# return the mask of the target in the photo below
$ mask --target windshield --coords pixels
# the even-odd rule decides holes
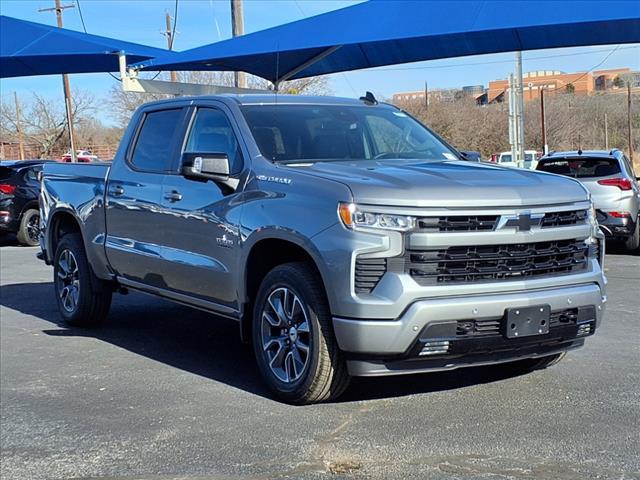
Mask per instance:
[[[502,163],[511,162],[512,158],[512,155],[510,154],[504,154],[500,156],[500,162]]]
[[[568,159],[552,159],[540,161],[538,165],[537,170],[578,178],[593,177],[600,177],[614,175],[620,173],[620,168],[617,160],[604,158],[586,158]]]
[[[287,162],[303,160],[333,160],[412,159],[458,159],[457,155],[425,127],[401,111],[385,107],[325,105],[249,105],[241,108],[263,157],[278,162]]]

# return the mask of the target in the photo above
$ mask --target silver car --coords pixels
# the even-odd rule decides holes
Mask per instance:
[[[623,242],[626,249],[630,251],[636,250],[640,245],[640,182],[629,159],[619,150],[615,149],[610,151],[576,151],[552,152],[539,160],[537,170],[578,178],[589,189],[597,214],[597,219],[602,230],[609,239]]]

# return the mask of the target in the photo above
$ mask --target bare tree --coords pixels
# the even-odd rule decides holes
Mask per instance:
[[[578,149],[605,149],[605,113],[607,118],[609,146],[627,150],[626,107],[626,97],[620,94],[606,93],[585,96],[566,93],[564,88],[544,96],[546,100],[547,142],[551,150]],[[429,126],[454,146],[462,150],[476,150],[481,152],[485,158],[494,153],[509,150],[507,117],[508,113],[507,103],[477,106],[472,99],[464,98],[455,101],[434,103],[425,108],[423,101],[408,102],[399,105]],[[542,150],[540,103],[535,100],[525,103],[525,134],[526,148]],[[632,112],[632,132],[640,132],[640,112],[637,107]],[[633,139],[635,152],[640,146],[640,135],[636,134]],[[633,99],[633,105],[638,105],[638,94]]]
[[[38,145],[39,155],[42,158],[51,156],[52,151],[69,148],[67,132],[66,114],[63,103],[56,99],[47,98],[37,93],[33,93],[28,101],[21,100],[22,106],[21,125],[25,143]],[[74,127],[93,115],[96,109],[94,97],[86,92],[76,90],[73,94],[73,108]],[[17,130],[16,113],[11,103],[3,100],[0,106],[0,129],[3,138],[13,139],[17,138]]]

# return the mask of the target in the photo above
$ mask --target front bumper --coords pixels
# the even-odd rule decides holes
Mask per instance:
[[[349,357],[348,363],[350,374],[360,376],[379,375],[450,369],[471,365],[490,363],[547,355],[581,346],[584,340],[576,334],[581,323],[592,322],[589,335],[599,326],[604,314],[606,299],[598,284],[591,283],[576,286],[510,293],[419,300],[414,303],[396,320],[362,320],[334,317],[333,324],[339,346]],[[505,309],[510,308],[521,308],[535,305],[549,305],[553,316],[571,310],[589,309],[591,318],[577,316],[570,322],[556,325],[548,334],[517,339],[505,339],[501,334],[482,336],[457,336],[454,331],[459,322],[483,322],[504,323]],[[427,358],[421,357],[419,352],[427,342],[449,342],[450,350],[445,354]]]

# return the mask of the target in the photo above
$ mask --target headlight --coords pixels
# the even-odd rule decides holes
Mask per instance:
[[[415,224],[415,218],[410,216],[389,214],[363,210],[353,203],[339,203],[338,212],[340,218],[345,226],[350,229],[359,228],[390,230],[404,232],[413,229]]]
[[[588,211],[588,220],[591,227],[591,236],[595,238],[598,234],[599,230],[599,225],[597,219],[597,214],[593,202],[591,202],[590,207]]]

